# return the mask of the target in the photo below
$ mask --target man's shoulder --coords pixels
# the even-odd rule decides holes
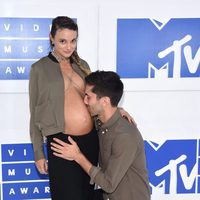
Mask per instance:
[[[119,130],[124,129],[122,130],[127,129],[127,131],[131,131],[131,132],[138,129],[137,128],[133,123],[131,123],[125,118],[121,116],[116,123],[116,126]]]
[[[129,137],[134,137],[134,138],[139,136],[140,137],[141,137],[141,133],[140,132],[135,124],[129,122],[126,118],[120,117],[118,121],[116,122],[115,129],[116,134],[120,135],[123,134],[129,135]]]

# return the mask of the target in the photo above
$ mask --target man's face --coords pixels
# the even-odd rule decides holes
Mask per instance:
[[[92,116],[100,115],[102,112],[103,111],[102,98],[98,99],[96,94],[92,92],[92,90],[94,86],[86,85],[85,92],[84,103],[86,104],[91,115]]]

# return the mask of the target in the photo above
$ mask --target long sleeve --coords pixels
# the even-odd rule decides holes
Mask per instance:
[[[38,160],[44,158],[43,143],[43,137],[38,127],[36,126],[35,121],[35,108],[37,104],[38,92],[38,74],[34,66],[32,66],[31,69],[30,73],[29,86],[29,97],[30,115],[30,134],[31,140],[33,144],[35,160]]]
[[[133,142],[132,136],[128,134],[121,134],[114,139],[112,146],[112,153],[109,159],[108,164],[105,170],[104,171],[99,167],[97,167],[93,166],[90,171],[89,173],[92,181],[94,182],[101,187],[104,191],[108,193],[112,193],[117,187],[124,176],[133,163],[137,150],[137,144],[134,145]]]

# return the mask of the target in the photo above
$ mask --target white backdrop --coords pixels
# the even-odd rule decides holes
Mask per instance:
[[[126,90],[123,98],[121,104],[134,118],[146,142],[147,148],[152,147],[147,151],[151,186],[152,188],[152,200],[159,200],[170,199],[177,200],[181,199],[190,200],[196,200],[200,199],[200,174],[199,170],[200,151],[199,144],[200,128],[199,124],[200,114],[200,73],[198,77],[176,79],[172,78],[150,79],[123,78]],[[134,0],[130,1],[100,1],[96,0],[90,1],[74,1],[58,0],[57,2],[41,1],[37,0],[31,1],[9,1],[3,0],[1,4],[0,21],[5,17],[14,18],[18,17],[23,18],[53,18],[59,15],[66,15],[77,19],[79,30],[78,51],[81,57],[87,61],[93,71],[97,69],[110,70],[116,71],[117,43],[117,19],[142,19],[146,18],[157,19],[166,21],[172,18],[200,18],[199,8],[200,4],[199,0],[151,1],[138,1]],[[12,151],[12,144],[19,144],[30,143],[29,134],[29,116],[28,93],[28,80],[0,80],[0,144],[9,144]],[[183,163],[186,168],[187,173],[183,173],[184,170],[178,164],[176,175],[179,177],[177,182],[172,179],[172,170],[164,177],[156,179],[154,174],[161,166],[155,164],[153,156],[158,156],[158,151],[161,158],[160,163],[163,158],[163,167],[183,154],[192,155],[188,162]],[[20,183],[20,181],[5,181],[0,173],[0,199],[5,200],[3,197],[7,191],[2,189],[2,185],[6,183]],[[11,191],[6,200],[13,199],[22,199],[20,188],[19,191]],[[3,152],[0,152],[1,170],[8,163],[3,160]],[[184,149],[179,152],[178,148],[172,149],[177,146]],[[200,36],[196,40],[200,47]],[[39,191],[41,198],[44,191]],[[191,140],[191,145],[195,151],[191,150],[190,145]],[[5,39],[0,37],[0,42]],[[28,182],[34,181],[27,178]],[[166,149],[161,152],[162,147]],[[183,170],[179,172],[179,167]],[[173,155],[177,151],[177,155]],[[186,187],[187,184],[192,185]],[[2,63],[4,60],[0,59]]]

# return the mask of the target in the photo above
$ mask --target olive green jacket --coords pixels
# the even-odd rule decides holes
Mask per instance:
[[[30,132],[31,140],[33,144],[35,160],[38,160],[44,158],[43,143],[43,136],[48,136],[60,132],[64,132],[64,81],[60,67],[59,63],[55,59],[50,53],[48,56],[42,58],[31,66],[29,84],[29,94],[30,116]],[[72,63],[72,67],[76,73],[78,73],[84,81],[85,75],[76,63]],[[86,68],[89,68],[88,64],[83,60],[81,60],[81,65]]]
[[[144,142],[142,137],[139,131],[136,127],[121,116],[121,115],[118,109],[111,118],[98,129],[100,151],[99,158],[99,167],[92,166],[89,172],[91,179],[91,183],[95,183],[101,187],[104,191],[103,195],[105,200],[150,200],[150,192],[146,162],[144,147]]]

